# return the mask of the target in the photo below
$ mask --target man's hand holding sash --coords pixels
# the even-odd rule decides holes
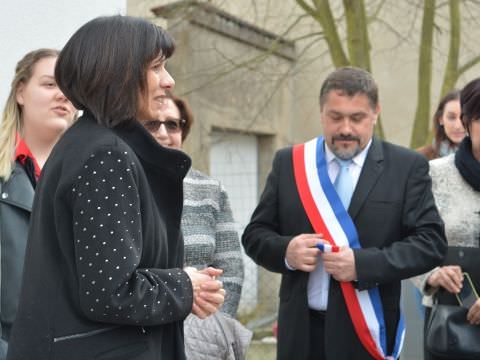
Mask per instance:
[[[339,247],[335,245],[325,244],[318,244],[317,246],[322,252],[323,264],[326,272],[330,274],[335,280],[345,282],[357,280],[355,265],[355,260],[353,252],[350,247]]]

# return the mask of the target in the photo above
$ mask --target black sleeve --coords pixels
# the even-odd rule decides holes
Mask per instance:
[[[374,247],[354,250],[357,274],[361,289],[375,286],[379,283],[394,281],[408,278],[425,272],[440,264],[447,249],[447,244],[445,239],[443,223],[436,208],[431,187],[431,179],[428,173],[428,162],[418,154],[409,170],[408,180],[405,187],[402,218],[403,238],[382,249]],[[374,268],[370,264],[375,264]]]
[[[92,320],[112,323],[146,325],[155,325],[183,320],[190,312],[192,307],[192,287],[188,275],[181,269],[138,268],[143,246],[141,212],[136,166],[132,156],[126,151],[120,151],[115,148],[105,148],[96,152],[85,162],[72,190],[73,200],[74,241],[76,268],[79,285],[78,292],[81,307],[86,316]]]
[[[285,257],[287,248],[290,241],[293,237],[280,235],[279,212],[278,200],[279,192],[279,176],[282,159],[281,152],[278,152],[273,162],[272,170],[267,179],[266,185],[261,197],[258,205],[253,214],[250,222],[243,233],[242,240],[243,245],[247,254],[258,264],[273,272],[285,272],[289,271],[285,264]]]

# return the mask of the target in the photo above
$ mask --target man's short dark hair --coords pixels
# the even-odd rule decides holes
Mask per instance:
[[[98,17],[88,22],[75,32],[61,52],[56,65],[55,76],[60,89],[76,108],[88,112],[94,116],[99,123],[107,127],[114,127],[120,124],[128,124],[136,120],[137,116],[140,96],[146,96],[147,91],[146,80],[146,72],[151,62],[160,56],[166,59],[172,55],[175,47],[173,39],[161,28],[144,19],[117,15],[119,16]]]
[[[469,134],[472,121],[476,121],[480,120],[480,78],[476,78],[468,83],[461,91],[460,95],[461,113],[461,119],[464,126]]]
[[[341,67],[330,73],[323,83],[320,92],[320,108],[323,108],[329,93],[333,90],[337,91],[349,97],[352,97],[358,94],[362,94],[366,95],[372,108],[375,109],[378,104],[378,87],[371,74],[364,69],[353,67]]]

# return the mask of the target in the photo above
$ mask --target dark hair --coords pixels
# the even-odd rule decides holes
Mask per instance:
[[[185,124],[182,128],[182,141],[185,140],[189,133],[194,120],[193,114],[189,105],[187,101],[183,99],[176,96],[169,92],[169,96],[177,107],[179,111],[181,119],[185,120]]]
[[[120,124],[129,124],[136,121],[139,103],[139,96],[147,96],[146,72],[150,63],[155,59],[160,56],[166,59],[172,55],[175,47],[173,39],[161,28],[144,19],[118,15],[114,16],[96,18],[83,25],[69,40],[61,52],[56,65],[55,76],[59,87],[76,108],[90,113],[96,118],[97,122],[107,127],[114,127]]]
[[[460,99],[460,92],[457,90],[453,90],[449,92],[441,99],[433,116],[433,128],[435,140],[434,150],[437,157],[438,156],[440,147],[442,142],[448,141],[450,146],[454,146],[455,145],[448,137],[445,131],[444,125],[443,127],[440,122],[445,110],[445,106],[451,101],[458,100]]]
[[[378,104],[378,87],[371,74],[364,69],[353,67],[341,67],[330,73],[323,83],[321,88],[319,102],[320,100],[320,107],[323,108],[327,97],[330,91],[337,90],[345,94],[350,97],[352,97],[359,93],[367,96],[372,109],[376,108]]]
[[[464,126],[468,133],[470,134],[470,128],[472,121],[476,121],[480,119],[480,78],[476,78],[470,82],[462,89],[460,94],[461,112],[461,119]]]

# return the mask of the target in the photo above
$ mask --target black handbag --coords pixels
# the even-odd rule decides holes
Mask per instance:
[[[470,247],[450,246],[448,250],[442,265],[458,265],[462,268],[462,272],[468,272],[476,289],[480,290],[480,248],[476,247]],[[446,290],[440,289],[436,295],[439,304],[458,305],[458,302],[454,294],[449,294]]]
[[[460,306],[437,304],[433,305],[428,323],[426,331],[425,345],[428,352],[441,359],[452,359],[459,360],[480,359],[480,326],[476,325],[472,325],[466,320],[468,310]]]
[[[448,359],[461,360],[480,359],[480,326],[468,324],[467,317],[468,309],[459,306],[455,295],[448,293],[446,290],[440,289],[435,296],[435,302],[432,308],[428,321],[425,336],[425,346],[427,351],[439,359]],[[476,288],[479,289],[480,269],[479,263],[480,255],[480,248],[470,247],[449,247],[443,265],[460,265],[463,272],[469,272],[474,282]]]

